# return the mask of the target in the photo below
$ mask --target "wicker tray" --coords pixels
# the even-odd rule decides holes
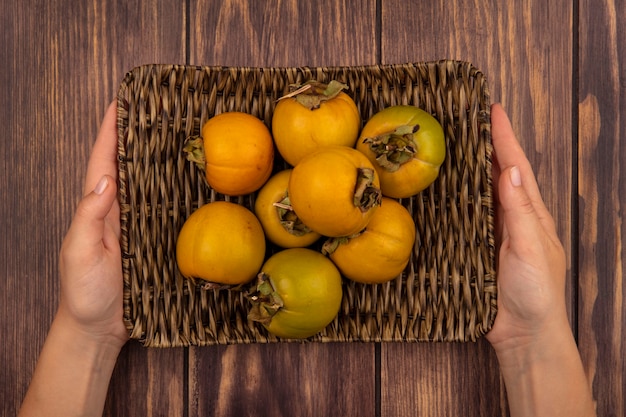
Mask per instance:
[[[474,341],[490,329],[496,313],[496,281],[491,166],[491,151],[489,94],[485,76],[468,62],[440,61],[424,63],[354,67],[298,68],[241,68],[152,65],[137,67],[127,74],[120,87],[118,96],[119,170],[119,195],[121,210],[124,292],[124,318],[132,338],[140,340],[145,346],[165,347],[279,341],[258,324],[247,321],[248,303],[241,291],[206,289],[202,283],[183,278],[176,268],[175,247],[178,231],[187,217],[199,206],[214,200],[226,199],[252,208],[254,195],[230,199],[209,189],[196,169],[182,155],[182,144],[187,137],[199,134],[201,125],[210,117],[221,112],[237,110],[254,114],[269,126],[276,99],[287,92],[290,84],[316,79],[323,81],[338,80],[347,84],[364,120],[383,108],[395,104],[410,104],[418,106],[433,114],[442,124],[446,136],[447,156],[437,181],[418,196],[401,201],[415,217],[417,239],[412,259],[402,276],[386,284],[365,285],[344,281],[344,298],[339,315],[322,333],[309,339],[316,341]]]

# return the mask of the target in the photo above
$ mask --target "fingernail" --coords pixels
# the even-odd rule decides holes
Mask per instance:
[[[104,192],[108,185],[108,180],[106,176],[103,176],[99,181],[96,186],[95,185],[94,191],[97,195],[101,195]]]
[[[510,178],[511,182],[514,187],[518,187],[521,186],[521,176],[520,172],[519,167],[515,166],[513,166],[510,171]]]

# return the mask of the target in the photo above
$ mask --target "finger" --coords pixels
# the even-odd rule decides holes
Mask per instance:
[[[95,143],[89,160],[84,188],[84,195],[93,190],[99,180],[106,174],[116,180],[118,171],[117,160],[117,119],[116,104],[114,100],[109,106],[104,117]]]
[[[552,232],[556,233],[554,222],[545,205],[530,163],[515,136],[509,119],[504,110],[500,104],[494,104],[491,108],[492,138],[495,156],[498,165],[497,169],[501,172],[514,166],[518,167],[524,188],[533,205],[536,212],[545,227]],[[499,193],[496,193],[496,198],[500,199]]]
[[[506,113],[500,104],[494,104],[491,111],[492,135],[492,140],[496,157],[500,170],[513,166],[518,166],[525,183],[525,187],[529,192],[531,197],[540,197],[539,190],[530,164],[514,133],[509,119]]]
[[[519,167],[513,166],[503,171],[498,185],[499,191],[503,226],[506,230],[506,234],[513,247],[517,248],[532,247],[538,236],[543,235],[543,228],[537,212],[531,199],[522,183],[523,179]]]
[[[97,183],[93,190],[82,199],[78,206],[68,233],[70,240],[84,247],[89,247],[102,244],[105,239],[105,224],[107,216],[112,209],[116,200],[117,192],[115,181],[111,176],[104,175]]]

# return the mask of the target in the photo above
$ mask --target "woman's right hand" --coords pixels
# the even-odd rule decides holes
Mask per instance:
[[[493,146],[495,151],[494,180],[496,187],[496,240],[499,245],[497,270],[498,284],[498,312],[492,328],[486,337],[495,349],[506,387],[511,417],[550,416],[586,417],[595,416],[593,397],[568,320],[565,298],[566,261],[564,249],[557,235],[554,221],[543,201],[529,162],[515,137],[509,119],[500,105],[494,105],[491,112]]]
[[[563,247],[557,235],[554,221],[543,201],[530,164],[514,135],[509,119],[500,105],[493,105],[492,110],[492,139],[495,153],[494,164],[494,180],[497,204],[496,219],[496,240],[499,244],[498,271],[498,312],[494,325],[487,338],[496,350],[535,339],[543,333],[553,331],[553,326],[568,326],[565,301],[565,287],[566,261]]]

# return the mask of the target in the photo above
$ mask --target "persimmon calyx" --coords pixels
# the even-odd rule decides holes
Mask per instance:
[[[269,275],[261,271],[257,276],[257,282],[253,290],[247,294],[248,299],[252,305],[248,315],[248,319],[254,321],[267,325],[271,322],[273,316],[285,305],[280,295],[275,290],[271,282]]]
[[[185,142],[183,147],[183,151],[186,155],[187,160],[195,164],[200,169],[205,172],[206,166],[206,160],[205,156],[203,138],[199,136],[190,136]]]
[[[303,236],[311,232],[312,230],[302,222],[293,209],[288,195],[285,195],[283,199],[278,202],[273,203],[273,205],[276,209],[277,215],[281,224],[286,231],[295,236]]]
[[[319,108],[323,102],[330,100],[336,97],[344,90],[348,89],[347,85],[332,79],[328,84],[326,84],[316,81],[309,81],[302,85],[291,85],[291,92],[279,98],[279,101],[285,99],[293,97],[299,103],[310,110],[314,110]]]
[[[375,170],[368,168],[357,168],[357,178],[353,200],[354,206],[360,209],[360,211],[364,213],[381,203],[382,195],[380,188],[374,186]]]
[[[350,240],[355,238],[361,235],[364,232],[362,231],[348,236],[328,238],[322,246],[321,250],[324,255],[329,255],[336,251],[341,244],[347,244]]]
[[[369,148],[376,156],[376,160],[380,166],[390,172],[395,172],[405,163],[413,159],[417,151],[417,145],[414,139],[414,136],[421,126],[417,125],[403,125],[398,127],[392,132],[373,137],[363,138],[363,143],[369,144]]]

